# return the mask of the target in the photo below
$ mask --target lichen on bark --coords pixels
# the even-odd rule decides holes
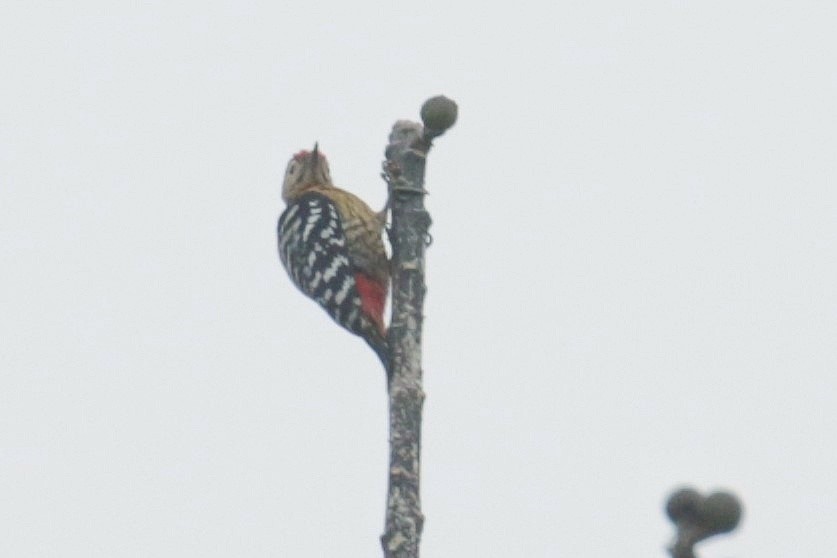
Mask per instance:
[[[423,104],[422,115],[425,125],[403,120],[396,122],[389,137],[383,175],[388,185],[391,216],[390,241],[392,246],[392,317],[387,340],[391,351],[389,387],[390,461],[385,527],[381,540],[385,558],[417,558],[424,521],[420,497],[420,461],[422,409],[425,396],[422,386],[421,352],[424,298],[426,290],[424,278],[424,261],[431,220],[424,206],[424,175],[426,159],[433,140],[456,122],[456,104],[443,97],[434,97]]]

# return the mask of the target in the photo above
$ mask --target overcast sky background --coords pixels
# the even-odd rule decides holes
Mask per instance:
[[[0,556],[12,556],[379,557],[386,484],[387,422],[384,380],[373,352],[295,290],[278,261],[274,239],[282,174],[290,154],[319,140],[337,183],[380,207],[386,187],[378,176],[386,137],[395,119],[414,118],[426,97],[443,92],[460,103],[460,120],[432,151],[427,176],[435,242],[428,253],[423,477],[424,557],[662,556],[672,530],[661,510],[667,493],[681,484],[734,490],[746,504],[744,522],[735,535],[704,544],[700,557],[833,557],[837,509],[837,204],[835,163],[837,118],[837,5],[831,2],[537,2],[498,6],[443,2],[9,2],[0,4]]]

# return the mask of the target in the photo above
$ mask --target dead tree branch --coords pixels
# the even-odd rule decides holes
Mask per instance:
[[[426,289],[424,278],[426,248],[428,244],[431,219],[424,206],[424,179],[426,159],[433,139],[452,126],[456,118],[456,104],[441,96],[427,101],[422,108],[423,125],[404,120],[396,122],[389,137],[383,175],[388,184],[391,215],[390,239],[392,246],[392,317],[388,335],[388,343],[391,353],[389,386],[390,462],[385,531],[381,538],[385,558],[417,558],[424,519],[420,501],[420,454],[422,407],[425,396],[422,385],[421,350],[424,296]]]
[[[705,497],[692,488],[681,488],[670,495],[666,505],[666,512],[676,529],[675,538],[669,549],[672,558],[696,558],[693,547],[699,542],[713,536],[733,531],[739,523],[742,512],[741,504],[736,496],[728,492],[715,492]]]

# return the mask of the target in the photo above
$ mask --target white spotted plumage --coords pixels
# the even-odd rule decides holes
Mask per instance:
[[[287,205],[278,222],[278,243],[280,259],[294,283],[303,293],[317,302],[338,324],[363,338],[375,351],[389,371],[389,353],[385,337],[386,328],[383,319],[383,310],[389,285],[389,263],[382,243],[383,217],[374,213],[359,197],[333,186],[325,157],[315,147],[314,151],[297,153],[288,164],[281,194]]]

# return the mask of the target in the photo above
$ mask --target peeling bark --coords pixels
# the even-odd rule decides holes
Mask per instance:
[[[388,334],[388,342],[391,353],[389,386],[390,462],[385,524],[385,531],[381,538],[385,558],[418,558],[424,519],[421,509],[420,492],[420,461],[422,409],[425,396],[422,385],[421,351],[424,297],[426,290],[424,278],[425,267],[424,260],[429,238],[430,217],[424,207],[424,177],[426,158],[433,138],[443,133],[410,121],[397,121],[390,135],[384,166],[384,177],[389,186],[391,217],[390,239],[392,246],[392,318]]]

